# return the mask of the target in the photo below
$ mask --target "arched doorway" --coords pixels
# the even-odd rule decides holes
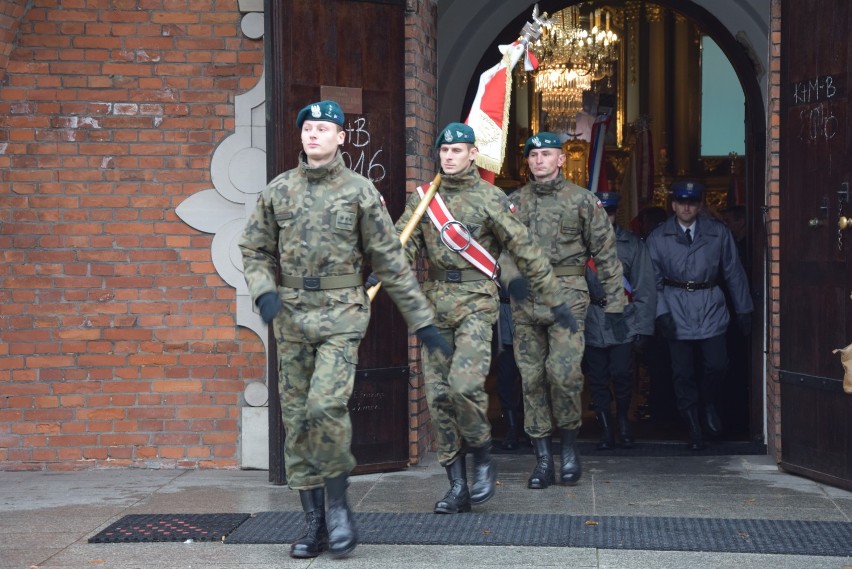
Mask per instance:
[[[696,112],[695,108],[683,104],[687,91],[667,80],[675,74],[675,67],[684,63],[673,55],[674,47],[692,41],[692,35],[683,36],[683,30],[695,30],[714,41],[729,63],[742,89],[744,108],[744,152],[738,163],[746,217],[746,269],[750,277],[755,305],[755,333],[751,336],[740,377],[732,380],[745,388],[740,393],[732,395],[745,414],[744,424],[734,435],[739,440],[764,441],[764,380],[762,356],[764,341],[764,301],[766,247],[762,217],[765,205],[764,183],[766,159],[765,84],[764,80],[765,54],[756,54],[752,46],[765,45],[768,32],[759,15],[749,14],[748,4],[739,2],[721,8],[710,2],[681,2],[662,0],[643,2],[597,1],[580,3],[562,1],[539,1],[540,12],[553,13],[572,5],[611,6],[619,10],[638,9],[641,21],[637,51],[625,56],[635,58],[640,74],[651,58],[663,56],[663,64],[656,72],[660,77],[644,79],[658,87],[657,92],[649,84],[639,96],[639,107],[645,112],[656,110],[659,127],[656,133],[655,155],[665,148],[673,164],[660,174],[668,177],[668,183],[677,178],[721,175],[705,164],[699,168],[694,162],[700,155],[694,129],[682,127],[682,119]],[[498,45],[511,43],[530,16],[534,2],[442,0],[439,4],[439,110],[439,123],[465,119],[481,73],[496,63]],[[510,132],[510,153],[521,132]],[[674,155],[682,147],[692,147],[678,157]],[[748,31],[734,34],[731,29]],[[647,44],[641,45],[643,32]]]

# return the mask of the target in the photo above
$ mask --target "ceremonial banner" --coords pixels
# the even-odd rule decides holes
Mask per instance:
[[[522,43],[516,42],[510,45],[498,46],[502,54],[501,62],[481,75],[477,92],[469,116],[465,122],[474,129],[479,152],[476,157],[476,165],[494,174],[499,173],[503,163],[508,129],[510,99],[512,84],[512,70],[526,50]],[[493,175],[489,181],[493,182]]]
[[[535,4],[532,15],[532,21],[525,24],[518,39],[510,45],[502,45],[498,48],[501,54],[501,62],[481,74],[476,95],[465,123],[472,127],[475,133],[478,150],[476,163],[483,178],[493,183],[496,174],[500,172],[504,159],[509,120],[512,82],[512,71],[523,55],[525,60],[525,71],[532,71],[539,65],[533,54],[528,51],[529,44],[540,38],[542,26],[550,22],[539,17],[538,4]]]

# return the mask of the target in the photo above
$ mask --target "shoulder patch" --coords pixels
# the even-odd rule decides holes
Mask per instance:
[[[596,205],[599,209],[602,208],[603,208],[603,206],[602,202],[598,199],[596,201]]]
[[[508,201],[508,208],[511,213],[515,213],[516,211],[516,207],[514,203],[512,201]]]

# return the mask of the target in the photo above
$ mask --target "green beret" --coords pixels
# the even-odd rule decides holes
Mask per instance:
[[[320,101],[307,106],[300,110],[297,116],[296,123],[299,128],[301,128],[305,120],[332,122],[342,127],[344,123],[344,114],[341,108],[337,102],[330,100]]]
[[[528,157],[532,149],[537,148],[556,148],[561,149],[562,145],[559,136],[551,132],[541,132],[531,137],[526,142],[524,149],[524,156]]]
[[[473,129],[469,126],[462,123],[454,122],[447,125],[439,134],[435,142],[435,148],[438,149],[443,144],[449,144],[464,143],[475,144],[475,135]]]

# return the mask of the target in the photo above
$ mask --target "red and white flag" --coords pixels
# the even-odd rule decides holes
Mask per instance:
[[[512,70],[523,55],[525,59],[525,69],[531,70],[538,66],[534,56],[530,54],[522,42],[517,41],[512,44],[499,46],[502,57],[500,62],[481,75],[476,95],[465,123],[472,127],[475,133],[478,150],[476,161],[482,177],[493,183],[495,175],[501,170],[504,159],[509,120],[509,111],[512,83]]]

